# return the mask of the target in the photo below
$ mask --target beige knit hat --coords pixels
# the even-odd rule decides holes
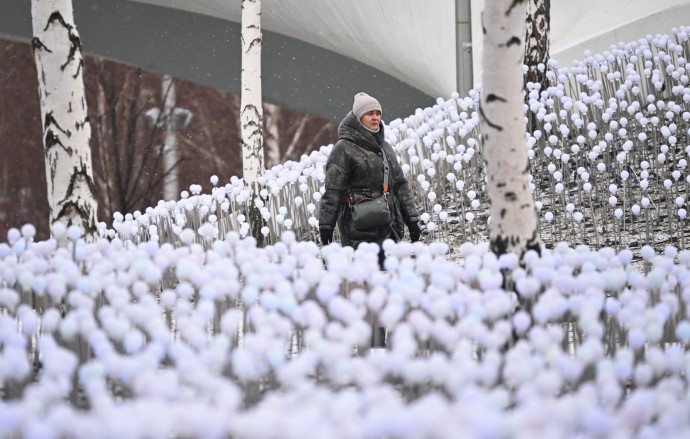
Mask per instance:
[[[356,118],[359,120],[367,113],[374,110],[382,111],[380,103],[374,98],[364,92],[360,92],[355,95],[354,100],[352,111]]]

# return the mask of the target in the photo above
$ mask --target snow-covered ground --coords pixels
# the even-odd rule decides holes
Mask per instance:
[[[298,161],[268,169],[261,194],[267,247],[257,247],[242,211],[250,196],[240,178],[221,186],[215,176],[210,194],[195,186],[178,202],[162,202],[144,212],[116,216],[112,227],[100,224],[101,239],[90,245],[80,240],[79,231],[54,225],[52,240],[33,243],[34,227],[12,230],[0,248],[0,437],[234,437],[238,438],[469,437],[687,437],[690,432],[688,371],[690,254],[685,245],[690,90],[685,69],[690,50],[687,31],[680,27],[670,36],[651,37],[588,58],[571,67],[546,66],[553,86],[546,91],[532,90],[526,110],[538,120],[526,135],[544,252],[527,254],[521,266],[513,254],[497,258],[487,249],[485,189],[475,91],[468,97],[456,96],[387,125],[387,135],[409,177],[424,215],[425,243],[387,243],[386,271],[378,270],[376,247],[363,245],[357,251],[334,244],[321,249],[316,241],[317,215],[329,145]],[[372,326],[387,328],[388,349],[369,349]]]

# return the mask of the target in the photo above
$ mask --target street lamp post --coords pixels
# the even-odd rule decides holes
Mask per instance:
[[[163,187],[163,200],[169,200],[177,199],[179,196],[179,171],[177,165],[179,161],[177,148],[176,133],[186,127],[190,122],[192,115],[191,111],[181,108],[175,106],[176,100],[176,94],[175,85],[171,76],[164,74],[162,82],[162,89],[163,103],[162,114],[160,108],[153,108],[147,111],[146,114],[150,121],[156,128],[164,130],[164,142],[162,150],[165,176]]]
[[[467,96],[470,89],[474,87],[473,80],[472,49],[471,0],[456,0],[455,4],[456,8],[456,90],[462,97]]]

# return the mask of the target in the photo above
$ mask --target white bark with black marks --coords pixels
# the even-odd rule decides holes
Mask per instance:
[[[525,0],[487,0],[482,18],[484,35],[482,87],[480,107],[481,126],[488,181],[487,190],[491,205],[490,241],[492,250],[498,255],[511,252],[521,255],[530,248],[539,251],[540,247],[537,231],[537,221],[533,197],[529,189],[528,161],[523,108],[523,38],[525,34]]]
[[[261,65],[261,47],[262,43],[261,20],[261,0],[242,0],[242,31],[241,35],[242,47],[242,62],[240,112],[241,137],[243,156],[243,175],[245,182],[251,189],[253,193],[248,206],[248,215],[252,235],[257,241],[257,245],[263,245],[263,236],[260,231],[262,224],[261,216],[259,210],[254,202],[259,195],[258,181],[264,171],[263,124]]]
[[[32,0],[33,50],[37,67],[48,193],[48,201],[50,208],[50,224],[59,221],[67,225],[82,226],[87,240],[93,240],[96,236],[96,217],[97,205],[94,192],[91,152],[89,144],[91,129],[88,119],[82,71],[83,63],[80,39],[74,23],[72,0]]]
[[[526,78],[526,82],[540,83],[542,87],[542,91],[546,89],[548,84],[546,77],[546,69],[542,70],[537,69],[540,63],[546,65],[550,56],[550,0],[527,0],[526,23],[525,46],[524,64],[528,67]]]
[[[242,0],[242,62],[241,85],[241,112],[240,116],[243,159],[243,176],[247,184],[254,186],[264,170],[263,131],[262,89],[261,76],[261,48],[262,42],[260,0]]]

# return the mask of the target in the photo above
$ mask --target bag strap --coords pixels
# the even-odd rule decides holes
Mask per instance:
[[[385,196],[388,193],[389,189],[389,163],[384,149],[382,147],[381,152],[382,150],[383,164],[384,171],[383,188],[383,192]]]

